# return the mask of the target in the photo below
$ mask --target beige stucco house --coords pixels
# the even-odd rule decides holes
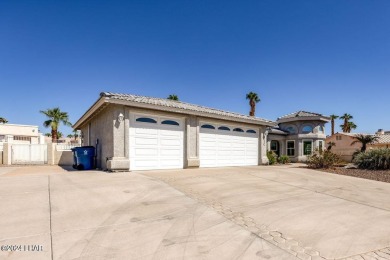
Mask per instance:
[[[325,130],[325,124],[330,121],[329,117],[321,114],[304,111],[299,111],[278,118],[276,122],[278,126],[270,129],[268,136],[268,150],[273,151],[279,156],[284,155],[289,156],[291,161],[296,162],[302,162],[307,160],[307,156],[312,154],[316,149],[320,150],[325,148],[325,141],[326,137]]]
[[[266,164],[268,160],[266,154],[266,133],[268,128],[277,125],[273,121],[182,102],[158,98],[103,92],[99,98],[75,124],[73,128],[81,130],[82,144],[96,147],[97,159],[97,167],[113,171],[165,169],[196,167],[211,167],[257,165]]]
[[[357,139],[353,138],[360,133],[346,133],[340,132],[342,133],[336,133],[332,136],[326,137],[326,144],[332,142],[336,145],[331,148],[331,151],[339,155],[343,160],[347,162],[351,162],[353,155],[356,151],[360,151],[361,147],[360,143],[351,144]],[[384,131],[380,129],[374,134],[379,137],[375,143],[367,145],[367,149],[386,148],[390,148],[390,131]]]
[[[39,134],[38,126],[27,125],[11,124],[0,124],[0,143],[5,143],[5,142],[9,143],[20,144],[37,144],[42,143],[44,139],[42,134],[40,132]]]

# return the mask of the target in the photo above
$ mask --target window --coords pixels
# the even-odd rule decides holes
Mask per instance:
[[[296,132],[295,128],[293,126],[289,126],[284,129],[291,134],[295,134]]]
[[[319,141],[319,151],[322,152],[323,150],[323,141]]]
[[[205,124],[200,127],[202,128],[211,129],[215,129],[215,127],[211,125],[207,124]]]
[[[229,130],[231,129],[225,126],[221,126],[217,129],[220,130],[227,131],[231,131]]]
[[[233,131],[238,132],[243,132],[245,131],[240,128],[234,128]]]
[[[270,150],[275,152],[279,150],[278,148],[279,144],[278,141],[272,140],[270,144]]]
[[[4,142],[5,140],[5,135],[0,135],[0,142]]]
[[[24,141],[31,141],[31,137],[25,136],[15,136],[14,135],[13,140]]]
[[[312,153],[312,141],[303,141],[303,154],[306,155],[311,155]]]
[[[252,129],[245,131],[248,133],[256,134],[256,131],[254,130],[250,130]]]
[[[306,134],[307,133],[311,133],[313,131],[313,127],[308,125],[304,126],[302,129],[302,133]]]
[[[157,121],[151,118],[141,117],[136,119],[137,122],[152,123],[157,123]]]
[[[295,156],[295,141],[287,141],[287,155],[290,156]]]
[[[161,124],[170,125],[180,126],[179,125],[179,123],[175,121],[171,120],[165,120],[161,122]]]
[[[342,140],[342,136],[336,136],[336,140]]]

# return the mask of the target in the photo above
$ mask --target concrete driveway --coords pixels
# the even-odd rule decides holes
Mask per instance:
[[[79,172],[69,171],[58,167],[37,166],[31,167],[0,168],[0,197],[1,201],[0,222],[0,259],[314,259],[390,259],[390,184],[319,172],[291,166],[274,167],[270,166],[159,171],[123,173],[108,173],[95,171]]]

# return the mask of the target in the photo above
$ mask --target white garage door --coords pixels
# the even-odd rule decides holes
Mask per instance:
[[[169,169],[179,168],[183,168],[183,142],[184,124],[182,119],[174,118],[150,116],[149,115],[131,115],[130,128],[130,169],[133,170]]]
[[[243,128],[238,126],[218,125],[210,123],[201,123],[200,132],[200,145],[199,149],[200,155],[200,167],[211,167],[234,166],[254,165],[258,165],[258,131],[253,129]]]

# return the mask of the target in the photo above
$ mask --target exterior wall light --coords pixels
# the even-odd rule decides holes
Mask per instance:
[[[117,122],[122,122],[124,120],[124,116],[121,112],[118,116],[117,120],[119,121]]]

